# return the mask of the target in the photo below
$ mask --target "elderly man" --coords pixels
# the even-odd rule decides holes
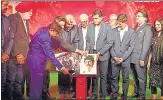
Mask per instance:
[[[112,92],[111,87],[111,77],[112,79],[111,75],[112,77],[111,70],[111,57],[109,60],[108,70],[108,74],[107,78],[108,76],[107,81],[107,86],[108,84],[107,88],[107,92],[109,96]],[[117,15],[115,14],[110,14],[109,19],[109,24],[113,30],[115,28],[118,26],[117,23]],[[118,80],[119,80],[119,79],[118,78]]]
[[[112,28],[116,28],[117,26],[117,15],[115,14],[111,14],[109,18],[109,23],[111,27]]]
[[[22,68],[26,61],[28,51],[29,47],[30,38],[29,37],[29,25],[28,21],[32,15],[32,9],[33,3],[31,2],[21,2],[23,3],[19,3],[16,7],[17,13],[10,15],[9,17],[11,21],[11,32],[15,35],[14,39],[13,46],[11,53],[10,59],[9,60],[9,64],[7,70],[7,83],[6,81],[7,88],[6,90],[8,95],[7,98],[8,96],[7,100],[9,100],[13,98],[15,100],[22,100],[22,95],[21,86],[23,78]]]
[[[88,16],[87,14],[81,14],[80,17],[80,25],[78,29],[79,31],[79,39],[80,37],[79,42],[79,49],[84,50],[85,50],[86,46],[86,37],[88,25],[89,21]],[[89,76],[87,79],[87,97],[89,98],[88,90],[90,89],[91,79]]]

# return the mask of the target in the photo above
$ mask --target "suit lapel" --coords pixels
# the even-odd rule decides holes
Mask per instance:
[[[22,24],[20,25],[23,29],[24,33],[23,35],[26,37],[24,37],[26,41],[27,40],[28,42],[28,38],[29,38],[27,33],[26,32],[25,28],[24,23],[19,13],[17,13],[17,15],[19,18],[19,24]],[[27,28],[27,30],[28,30],[28,29]]]
[[[92,30],[88,30],[91,32],[89,33],[93,35],[91,36],[89,37],[93,37],[91,38],[94,44],[93,45],[95,44],[95,25],[93,23],[92,28]],[[91,29],[91,28],[90,27],[90,29]]]
[[[100,37],[103,30],[104,24],[102,23],[100,27],[100,29],[98,35],[97,40],[98,42],[99,37]]]
[[[128,34],[128,30],[127,32],[126,30],[122,39],[122,43],[123,41],[127,35]]]
[[[119,41],[121,42],[120,33],[120,31],[118,31],[118,27],[116,33]],[[113,34],[114,34],[114,33],[113,32]]]
[[[144,24],[140,26],[140,28],[136,31],[138,32],[142,30],[146,25],[146,23],[144,23]]]
[[[83,28],[79,28],[79,32],[81,40],[80,38],[80,40],[83,46],[84,41],[82,29]]]

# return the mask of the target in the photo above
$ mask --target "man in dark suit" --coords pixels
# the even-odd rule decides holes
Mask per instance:
[[[29,47],[30,38],[29,37],[29,24],[27,20],[32,16],[32,3],[30,2],[21,2],[23,3],[19,3],[16,7],[16,9],[18,12],[9,16],[11,23],[11,32],[15,35],[14,38],[13,47],[11,53],[10,59],[9,60],[9,64],[7,70],[7,84],[6,82],[7,87],[6,91],[8,95],[8,99],[7,100],[13,99],[16,100],[22,100],[22,94],[23,96],[21,89],[21,83],[23,79],[23,77],[22,68],[26,61],[28,51]]]
[[[1,1],[1,13],[2,11],[1,17],[2,21],[1,19],[2,23],[1,30],[1,55],[2,53],[1,58],[1,87],[2,99],[4,99],[4,97],[5,93],[4,93],[6,81],[7,66],[8,62],[7,64],[8,61],[11,49],[12,49],[13,43],[14,34],[11,32],[10,27],[11,29],[10,22],[7,16],[3,14],[7,11],[8,6],[8,2],[6,1]]]
[[[97,54],[98,64],[100,79],[100,85],[101,83],[100,90],[100,99],[105,99],[106,95],[107,81],[108,65],[110,54],[109,55],[109,50],[114,42],[110,41],[110,35],[111,27],[109,27],[107,23],[102,22],[102,12],[99,10],[95,10],[93,13],[93,23],[90,23],[88,27],[86,38],[86,50],[90,52],[89,53]],[[98,89],[98,77],[95,78],[94,77],[92,82],[93,88],[93,94],[90,99],[97,99]]]
[[[131,96],[132,98],[136,97],[137,99],[139,96],[140,100],[145,100],[146,86],[146,67],[148,59],[149,51],[151,44],[152,38],[153,36],[152,27],[147,24],[148,20],[148,16],[146,12],[147,11],[141,10],[140,12],[139,10],[136,16],[136,21],[138,25],[137,24],[136,35],[136,43],[132,54],[131,55],[131,68],[133,72],[135,86],[134,84],[134,92],[132,96]]]
[[[120,14],[117,19],[118,23],[118,28],[113,29],[112,32],[112,37],[114,41],[114,44],[111,49],[111,55],[112,57],[111,61],[112,71],[112,79],[111,86],[113,94],[112,97],[113,100],[117,100],[119,88],[118,89],[119,84],[119,80],[120,72],[121,67],[122,67],[123,85],[122,84],[123,92],[122,97],[121,95],[122,100],[127,100],[127,96],[129,84],[129,80],[130,62],[130,56],[133,50],[135,43],[135,36],[136,34],[134,30],[129,27],[128,28],[127,21],[127,16],[124,14]]]

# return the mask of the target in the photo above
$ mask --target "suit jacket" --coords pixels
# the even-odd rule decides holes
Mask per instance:
[[[52,43],[49,33],[48,28],[44,27],[43,27],[39,29],[38,30],[33,37],[30,43],[30,48],[28,54],[28,63],[31,69],[32,69],[40,73],[43,73],[46,66],[47,59],[50,59],[52,63],[53,64],[59,69],[61,69],[63,67],[61,63],[60,65],[60,62],[56,59],[54,53],[53,55]]]
[[[112,37],[114,41],[114,44],[111,49],[112,63],[116,63],[115,62],[113,59],[116,57],[120,57],[123,58],[124,62],[123,63],[131,64],[130,63],[130,57],[135,45],[135,40],[136,32],[132,29],[128,27],[128,31],[125,31],[122,41],[121,42],[120,35],[120,31],[118,31],[118,28],[113,29],[112,33]]]
[[[2,44],[1,42],[2,50],[1,48],[2,52],[1,50],[2,54],[4,53],[7,53],[9,56],[13,45],[13,41],[14,35],[11,31],[10,21],[7,16],[6,17],[3,13],[2,15],[2,25],[1,36],[1,40]]]
[[[152,29],[151,25],[150,27],[147,23],[144,23],[144,24],[140,26],[140,27],[136,32],[136,41],[135,46],[133,52],[131,56],[131,63],[138,64],[139,64],[139,61],[142,60],[146,62],[146,64],[148,60],[149,50],[151,45],[153,34]]]
[[[84,50],[86,48],[83,47],[84,43],[83,35],[82,28],[83,27],[79,27],[78,29],[79,35],[79,48],[80,50]]]
[[[26,58],[28,52],[29,46],[29,42],[30,40],[29,35],[28,31],[29,33],[29,25],[28,20],[26,24],[27,28],[27,33],[26,33],[24,24],[22,19],[19,13],[15,13],[15,14],[10,15],[9,18],[11,22],[11,31],[14,35],[14,39],[12,51],[11,53],[13,57],[18,56],[16,55],[21,54]]]
[[[100,54],[99,60],[102,61],[108,60],[110,57],[110,56],[109,50],[113,44],[113,40],[111,40],[111,30],[112,30],[110,26],[107,24],[103,22],[102,21],[98,35],[98,37],[96,43],[96,51],[101,53]],[[90,51],[89,52],[89,53],[93,53],[95,42],[95,25],[92,23],[90,23],[87,30],[86,41],[86,50]]]
[[[69,47],[70,51],[76,51],[74,50],[78,49],[79,41],[79,35],[77,26],[76,26],[72,27],[72,28],[69,32],[65,31],[61,34],[60,38],[66,43],[69,45],[72,45],[70,46]],[[71,40],[69,40],[68,39],[68,34],[70,34],[71,38]],[[69,41],[71,42],[69,43],[68,41]]]

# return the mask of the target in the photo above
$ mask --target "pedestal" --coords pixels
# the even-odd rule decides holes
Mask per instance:
[[[76,79],[76,100],[80,100],[78,99],[82,100],[86,100],[87,98],[87,80],[86,76],[77,76]]]

